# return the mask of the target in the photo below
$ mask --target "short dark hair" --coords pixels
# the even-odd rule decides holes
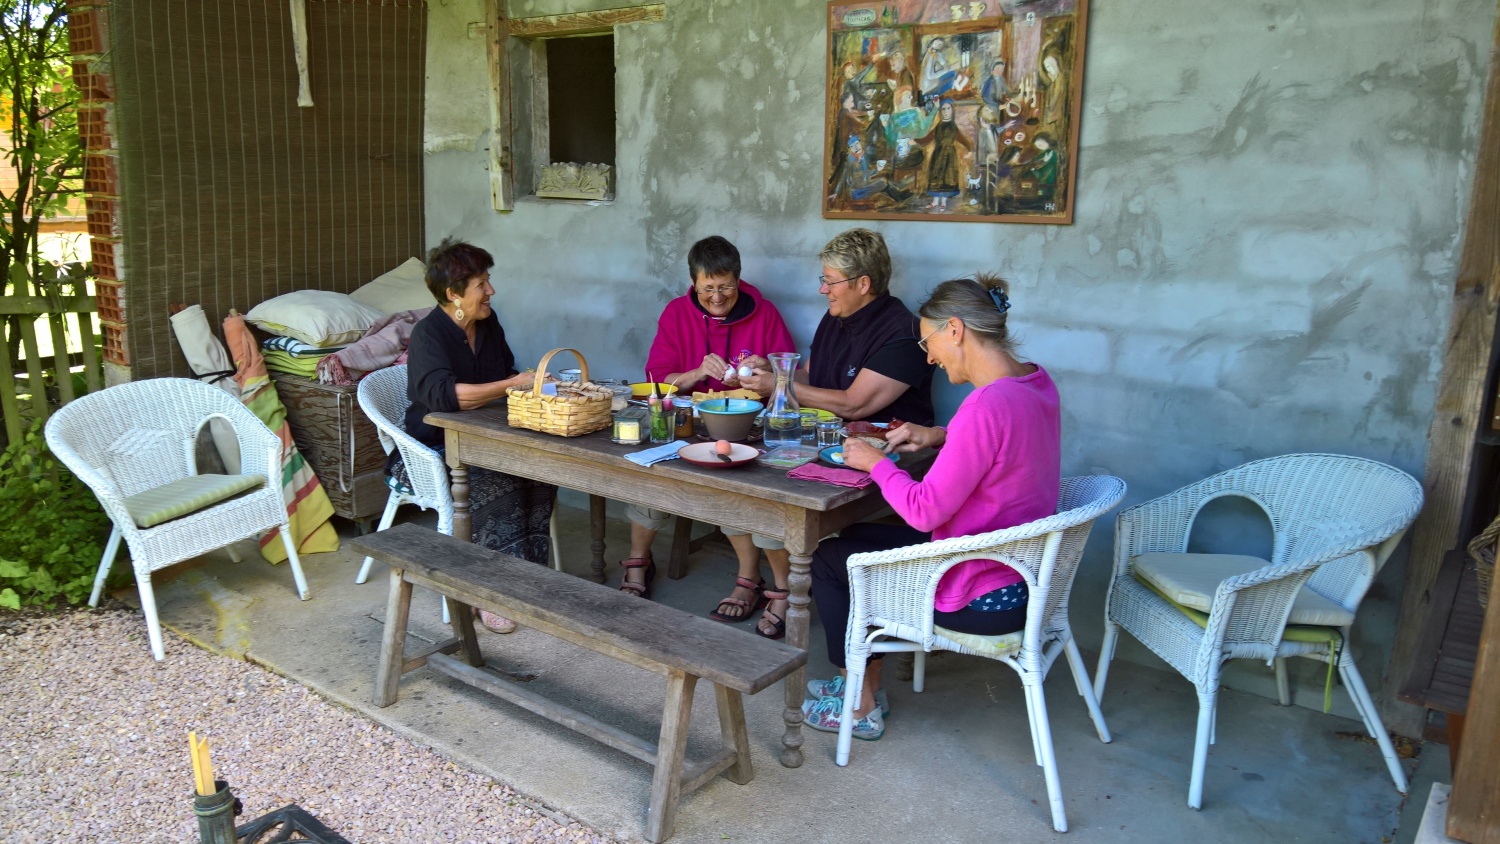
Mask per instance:
[[[488,251],[468,243],[450,237],[445,239],[429,253],[425,273],[425,281],[429,290],[440,305],[448,304],[446,294],[450,292],[462,296],[467,289],[469,280],[487,271],[494,266],[494,259]]]
[[[697,241],[690,249],[687,260],[690,273],[690,281],[696,282],[699,277],[713,278],[724,275],[731,275],[735,281],[740,281],[741,263],[740,254],[735,246],[725,238],[715,235]]]

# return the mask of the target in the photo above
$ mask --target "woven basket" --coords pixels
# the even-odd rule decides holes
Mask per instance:
[[[1487,608],[1495,564],[1497,539],[1500,539],[1500,517],[1498,517],[1467,545],[1469,556],[1476,562],[1476,571],[1478,586],[1478,599],[1481,606]]]
[[[569,348],[558,348],[548,352],[538,365],[534,383],[530,389],[514,387],[508,389],[508,421],[511,427],[528,429],[566,437],[576,437],[604,429],[611,425],[612,392],[588,381],[587,363],[579,351]],[[580,383],[565,382],[556,384],[557,396],[542,394],[543,379],[553,355],[563,351],[571,352],[580,363]]]

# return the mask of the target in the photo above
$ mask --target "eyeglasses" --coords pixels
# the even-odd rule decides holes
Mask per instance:
[[[924,354],[928,353],[928,340],[947,327],[946,321],[945,323],[918,341],[919,348]]]
[[[856,280],[858,277],[838,279],[831,279],[825,275],[819,275],[818,278],[820,288],[824,286],[831,288],[838,284],[847,283]]]
[[[729,285],[711,288],[695,288],[697,295],[701,298],[711,297],[716,295],[725,296],[729,296],[735,294],[739,285]]]

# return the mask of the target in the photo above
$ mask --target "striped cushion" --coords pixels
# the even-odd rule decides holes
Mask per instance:
[[[185,478],[124,498],[124,503],[137,527],[146,528],[189,514],[266,484],[265,477],[257,475],[236,475],[202,474]]]
[[[1253,556],[1208,554],[1147,553],[1131,558],[1131,573],[1139,580],[1153,587],[1165,597],[1177,604],[1204,612],[1210,611],[1214,595],[1219,583],[1228,578],[1258,570],[1269,565],[1268,561]],[[1353,623],[1355,615],[1338,604],[1305,587],[1297,593],[1288,620],[1288,624],[1344,627]]]

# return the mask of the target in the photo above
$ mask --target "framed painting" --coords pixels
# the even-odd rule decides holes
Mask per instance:
[[[825,131],[824,217],[1069,224],[1073,219],[1088,0],[831,0],[828,5],[828,84]]]

